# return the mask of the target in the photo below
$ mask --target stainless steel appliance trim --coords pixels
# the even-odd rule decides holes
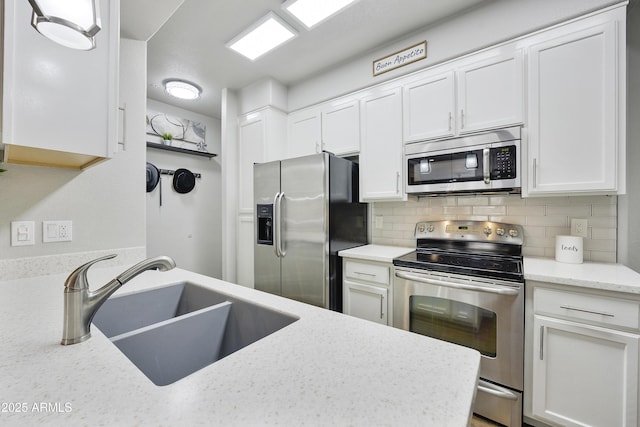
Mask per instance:
[[[483,150],[483,179],[485,184],[490,184],[490,148],[485,147]]]
[[[276,255],[281,258],[285,257],[285,252],[282,246],[282,212],[281,207],[282,201],[285,195],[284,192],[278,192],[275,197],[274,202],[274,210],[275,240],[275,247]]]
[[[481,379],[479,379],[477,388],[479,390],[497,397],[517,401],[519,397],[511,391],[507,389],[488,382]]]
[[[608,317],[615,317],[615,315],[611,313],[604,312],[587,309],[565,305],[561,305],[560,308],[561,308],[569,310],[576,311],[593,314],[600,315]]]
[[[544,326],[541,326],[540,329],[540,339],[539,358],[541,360],[545,360],[543,359],[544,353],[543,349],[544,347]]]
[[[408,175],[404,178],[405,193],[412,194],[447,193],[460,191],[465,192],[479,192],[506,191],[519,192],[521,187],[521,143],[522,127],[517,126],[506,128],[472,134],[460,137],[433,141],[425,141],[407,144],[405,146],[405,154],[404,158],[405,164],[411,159],[453,153],[475,149],[492,148],[516,145],[516,177],[511,179],[490,180],[474,181],[408,185]]]
[[[274,197],[273,204],[274,208],[273,213],[273,221],[274,243],[273,247],[275,255],[280,258],[281,256],[279,249],[278,241],[279,237],[279,225],[278,227],[280,217],[277,208],[278,204],[277,203],[281,192],[277,192]]]
[[[410,296],[422,296],[442,298],[475,306],[493,312],[497,314],[496,357],[482,356],[480,376],[493,382],[501,384],[515,390],[522,390],[524,377],[524,294],[525,284],[518,282],[509,282],[511,287],[518,290],[518,296],[508,296],[492,293],[481,292],[476,290],[454,288],[403,278],[401,273],[418,274],[430,276],[446,275],[436,272],[418,271],[402,267],[395,267],[396,280],[394,280],[393,299],[393,326],[410,332]],[[499,280],[488,279],[486,280],[496,284],[504,281]],[[457,278],[458,275],[449,274]],[[464,278],[469,276],[459,276]]]
[[[434,285],[466,290],[483,292],[507,296],[517,296],[520,292],[518,289],[509,287],[510,288],[484,286],[480,284],[464,283],[434,279],[424,274],[418,273],[411,274],[400,271],[396,271],[394,276],[404,279]]]

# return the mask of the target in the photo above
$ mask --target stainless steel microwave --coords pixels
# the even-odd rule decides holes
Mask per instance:
[[[405,148],[405,164],[407,168],[405,191],[410,194],[449,193],[456,192],[490,192],[503,191],[519,193],[521,188],[520,170],[521,127],[511,127],[445,140],[407,144]]]

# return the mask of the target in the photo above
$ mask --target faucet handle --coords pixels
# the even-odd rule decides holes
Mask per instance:
[[[72,272],[68,277],[65,282],[65,291],[70,290],[80,290],[89,288],[87,277],[87,272],[90,267],[94,264],[98,262],[114,258],[118,255],[114,254],[111,254],[90,261],[82,265]]]

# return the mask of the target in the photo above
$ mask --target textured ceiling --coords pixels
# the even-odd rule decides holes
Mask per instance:
[[[185,0],[163,26],[163,15],[177,6],[181,0],[127,0],[122,3],[132,2],[121,14],[137,14],[135,18],[122,16],[122,36],[142,30],[142,34],[133,38],[144,39],[145,34],[153,34],[148,43],[148,97],[163,102],[209,116],[220,117],[221,89],[226,88],[238,89],[269,76],[287,85],[291,85],[371,50],[376,49],[394,40],[477,5],[484,0],[361,0],[340,13],[309,31],[281,9],[282,0]],[[225,47],[226,43],[270,10],[286,20],[300,34],[296,38],[252,62]],[[204,89],[201,99],[194,101],[178,101],[165,94],[161,85],[162,80],[172,77],[193,81]],[[158,4],[159,16],[143,13],[145,8]],[[153,18],[155,23],[143,23]],[[161,26],[154,35],[155,26]]]

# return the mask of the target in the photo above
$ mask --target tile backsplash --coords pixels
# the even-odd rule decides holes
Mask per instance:
[[[588,219],[588,233],[584,241],[584,261],[616,262],[617,212],[617,196],[588,196],[524,198],[519,195],[506,195],[468,195],[428,197],[424,196],[409,196],[408,202],[379,202],[371,204],[372,210],[372,244],[415,247],[414,228],[418,221],[450,219],[492,221],[518,224],[523,226],[525,234],[523,250],[524,256],[555,257],[555,235],[570,234],[570,218]]]

